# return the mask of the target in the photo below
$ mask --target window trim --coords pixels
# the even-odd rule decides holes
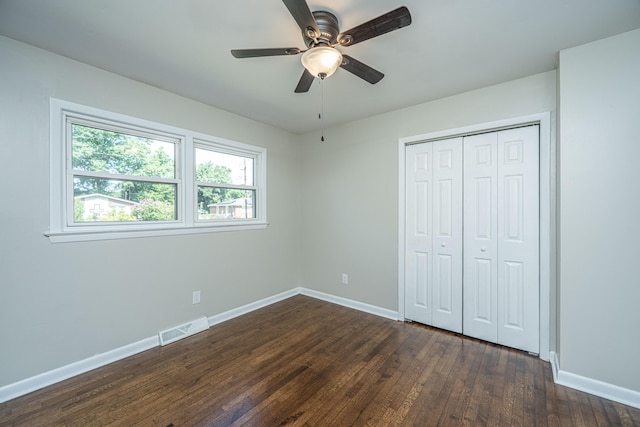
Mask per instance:
[[[214,188],[231,188],[243,190],[251,190],[255,191],[255,198],[254,202],[257,207],[255,211],[256,218],[238,219],[233,221],[215,220],[205,220],[198,219],[198,214],[194,215],[194,226],[205,227],[212,224],[225,225],[238,224],[244,222],[254,221],[260,216],[258,210],[267,200],[259,200],[260,196],[263,192],[259,190],[259,182],[266,182],[266,174],[262,174],[264,166],[260,164],[259,156],[252,150],[243,149],[239,147],[232,149],[227,145],[220,142],[205,138],[193,138],[193,162],[195,162],[196,149],[202,149],[227,154],[242,156],[254,159],[253,172],[254,184],[250,186],[208,182],[203,182],[195,181],[195,166],[193,177],[194,181],[193,188],[193,196],[196,204],[195,208],[197,211],[197,198],[198,186],[201,185]],[[215,147],[215,151],[210,149]]]
[[[63,178],[65,189],[62,196],[67,195],[61,216],[64,222],[63,226],[67,231],[82,232],[93,232],[97,230],[108,228],[114,230],[150,229],[154,225],[163,229],[165,224],[180,225],[185,217],[183,200],[184,186],[182,182],[184,173],[181,163],[186,138],[182,135],[161,131],[135,128],[129,123],[121,124],[108,119],[95,120],[83,114],[63,112],[62,117],[64,129],[63,140],[65,161]],[[73,216],[74,197],[68,197],[73,191],[73,179],[78,176],[156,183],[171,184],[176,185],[176,219],[166,221],[119,223],[102,223],[98,222],[76,223],[72,220]],[[116,174],[108,172],[98,172],[77,170],[73,168],[71,131],[74,124],[113,132],[122,133],[138,137],[149,138],[174,144],[174,178],[167,178]]]
[[[50,97],[50,221],[49,230],[43,234],[53,243],[131,238],[258,229],[267,228],[266,181],[267,149],[134,117],[57,99]],[[114,126],[118,129],[130,129],[133,134],[147,134],[169,138],[176,143],[175,163],[177,187],[177,220],[142,223],[138,222],[132,223],[68,224],[68,214],[72,202],[69,198],[69,177],[74,176],[70,164],[70,142],[66,137],[69,116],[107,127]],[[218,221],[197,219],[197,184],[195,180],[195,149],[200,143],[217,148],[226,153],[254,157],[254,167],[256,218]]]

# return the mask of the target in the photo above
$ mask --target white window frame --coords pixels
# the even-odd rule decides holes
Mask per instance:
[[[52,243],[114,239],[241,230],[263,229],[267,226],[266,183],[267,150],[263,148],[112,112],[52,98],[50,102],[50,228],[45,234]],[[177,201],[177,219],[173,221],[158,221],[148,222],[75,224],[69,219],[73,212],[73,192],[71,164],[71,142],[69,136],[69,119],[122,131],[129,131],[133,134],[155,137],[176,142],[175,165],[176,173],[175,180]],[[210,150],[254,158],[254,170],[255,208],[256,218],[220,220],[197,220],[197,185],[195,181],[195,147],[201,145]]]
[[[193,146],[194,162],[195,160],[195,149],[205,150],[242,157],[251,158],[253,161],[253,185],[238,185],[221,183],[207,182],[195,182],[194,189],[194,197],[197,204],[197,191],[199,185],[215,188],[225,188],[255,191],[254,204],[257,206],[253,209],[257,218],[258,214],[257,207],[261,205],[258,201],[259,188],[257,184],[259,175],[262,169],[258,161],[258,157],[254,151],[250,150],[245,150],[237,148],[232,148],[213,140],[199,139],[194,139]],[[198,219],[196,213],[195,219],[196,223],[203,225],[212,223],[219,224],[235,223],[254,220],[254,218],[242,218],[231,220],[224,220]]]
[[[182,200],[183,194],[181,159],[181,154],[185,139],[182,135],[146,129],[139,127],[134,128],[111,120],[90,118],[83,114],[63,112],[64,138],[65,167],[64,178],[65,191],[64,195],[65,199],[62,215],[64,223],[68,231],[81,232],[91,232],[105,228],[114,231],[122,231],[139,229],[143,230],[153,228],[163,228],[168,224],[174,226],[181,223],[184,213]],[[176,219],[169,221],[138,222],[124,223],[105,223],[97,222],[77,223],[73,221],[74,192],[73,187],[73,181],[75,177],[80,175],[90,177],[108,179],[131,180],[165,184],[174,184],[176,188]],[[174,143],[174,178],[167,178],[121,175],[103,172],[81,171],[74,170],[72,164],[72,142],[71,133],[73,124],[101,129],[109,131]]]

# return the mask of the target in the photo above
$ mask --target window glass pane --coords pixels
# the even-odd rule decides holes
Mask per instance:
[[[256,218],[255,201],[255,190],[240,190],[227,188],[198,186],[198,220],[217,220],[240,219],[249,219]]]
[[[254,186],[254,158],[227,154],[203,149],[196,148],[195,152],[196,170],[196,181],[225,184]]]
[[[94,128],[76,124],[72,124],[72,169],[96,172],[107,172],[117,174],[137,176],[169,178],[175,178],[175,144],[127,134]]]
[[[177,219],[176,198],[176,185],[172,184],[114,180],[86,177],[74,177],[74,223],[90,222],[172,221]]]

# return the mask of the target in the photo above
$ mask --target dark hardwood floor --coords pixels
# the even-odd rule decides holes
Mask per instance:
[[[155,348],[0,405],[0,426],[7,426],[286,426],[434,426],[438,425],[571,426],[640,426],[640,410],[553,384],[550,364],[527,354],[422,326],[392,321],[307,297],[297,296],[213,327],[207,331],[164,347]]]

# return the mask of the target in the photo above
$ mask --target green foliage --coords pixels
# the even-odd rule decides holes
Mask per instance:
[[[233,200],[244,196],[244,192],[240,190],[220,188],[221,187],[212,187],[198,186],[198,208],[201,213],[209,212],[208,205],[224,201]],[[196,181],[203,182],[221,184],[228,184],[232,183],[231,174],[231,169],[225,166],[215,165],[210,161],[196,165]]]
[[[174,161],[166,152],[157,147],[153,151],[154,141],[150,139],[78,125],[72,125],[73,145],[72,161],[74,169],[95,172],[107,172],[116,174],[136,176],[170,178],[174,177]],[[121,181],[83,177],[75,179],[75,196],[96,193],[138,202],[148,198],[173,202],[175,195],[175,189],[172,185],[152,184],[136,181]]]
[[[100,221],[117,222],[125,222],[134,221],[137,219],[133,215],[121,210],[114,209],[106,213],[101,215],[99,219]]]
[[[167,202],[149,199],[145,199],[137,206],[133,210],[133,216],[140,221],[151,221],[174,220],[176,217],[175,209],[174,205]]]
[[[97,213],[91,218],[84,218],[83,201],[76,199],[74,205],[74,218],[75,222],[92,221],[152,221],[175,220],[177,189],[174,184],[156,183],[137,181],[135,177],[148,177],[171,178],[175,176],[175,160],[161,148],[162,144],[171,144],[131,135],[74,124],[72,124],[72,163],[75,170],[94,172],[105,172],[134,177],[128,180],[98,178],[76,174],[74,181],[74,196],[93,194],[100,194],[139,203],[130,214],[117,209],[113,209],[101,214]],[[197,182],[216,184],[212,187],[198,185],[197,201],[200,214],[206,214],[210,211],[208,205],[245,197],[244,191],[229,188],[225,188],[224,184],[232,184],[231,168],[209,162],[197,164],[195,173]]]
[[[153,140],[136,136],[77,125],[73,125],[72,129],[73,147],[73,168],[88,171],[103,171],[117,174],[141,176],[155,176],[163,178],[172,178],[174,174],[173,161],[170,156],[161,149],[152,150]]]
[[[74,124],[72,128],[72,167],[77,170],[95,172],[106,172],[115,174],[144,177],[175,178],[175,160],[160,147],[164,144],[170,144],[141,137]],[[76,222],[89,220],[106,221],[147,221],[175,219],[176,188],[175,184],[151,183],[142,181],[95,178],[76,175],[74,182],[74,196],[93,194],[100,194],[140,203],[133,216],[115,209],[96,218],[82,218],[83,212],[82,204],[78,199],[74,205],[74,218]],[[142,211],[149,209],[148,213]]]
[[[77,199],[75,200],[74,201],[74,222],[80,222],[84,221],[84,201],[82,200]]]

